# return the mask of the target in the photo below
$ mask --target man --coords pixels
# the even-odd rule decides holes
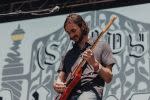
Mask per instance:
[[[65,23],[64,24],[64,28],[68,35],[69,35],[70,39],[74,41],[75,42],[72,49],[69,50],[66,54],[62,62],[62,65],[59,67],[58,72],[58,77],[55,83],[54,82],[54,87],[55,91],[59,93],[63,93],[64,89],[66,88],[65,83],[65,81],[73,66],[79,56],[82,56],[85,61],[86,59],[86,62],[83,68],[81,79],[81,80],[77,85],[72,91],[68,99],[69,100],[102,100],[103,92],[103,88],[105,84],[105,82],[108,83],[110,83],[112,79],[112,68],[115,63],[115,61],[112,55],[112,52],[110,48],[107,43],[100,41],[93,51],[89,49],[91,45],[88,38],[89,29],[85,22],[81,16],[76,14],[70,14],[66,19]]]

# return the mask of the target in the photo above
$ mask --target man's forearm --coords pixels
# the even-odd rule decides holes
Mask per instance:
[[[60,71],[58,75],[57,81],[65,82],[66,77],[65,79],[65,73],[62,71]]]
[[[95,71],[103,78],[106,83],[110,83],[112,79],[112,75],[113,77],[112,72],[112,65],[111,65],[104,67],[103,67],[97,60],[93,66]]]

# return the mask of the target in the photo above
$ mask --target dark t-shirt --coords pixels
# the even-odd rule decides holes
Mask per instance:
[[[84,69],[82,74],[80,83],[78,84],[74,90],[75,92],[79,92],[84,91],[93,90],[97,92],[97,94],[101,96],[102,94],[103,88],[105,84],[104,80],[102,79],[100,75],[98,75],[95,71],[94,73],[94,68],[87,63],[84,65]],[[59,71],[63,71],[67,74],[65,75],[69,74],[72,69],[72,67],[77,60],[78,58],[81,54],[82,53],[87,49],[85,48],[89,48],[91,45],[88,43],[86,43],[85,47],[82,49],[81,50],[77,44],[75,44],[74,43],[73,48],[68,51],[62,61],[62,63],[58,70],[59,73]],[[104,42],[100,41],[95,48],[93,52],[95,57],[100,64],[101,62],[102,66],[106,67],[107,65],[111,65],[115,64],[115,59],[113,57],[112,52],[108,44]]]

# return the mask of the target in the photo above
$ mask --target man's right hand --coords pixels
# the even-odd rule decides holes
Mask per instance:
[[[62,93],[66,87],[65,83],[64,83],[60,81],[56,81],[53,85],[55,91],[59,93]]]

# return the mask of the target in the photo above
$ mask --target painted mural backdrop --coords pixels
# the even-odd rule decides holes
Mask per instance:
[[[57,70],[60,64],[61,58],[65,53],[69,49],[72,47],[72,43],[69,39],[63,28],[63,23],[66,15],[56,17],[22,21],[15,22],[9,23],[5,23],[1,25],[0,37],[1,45],[1,50],[0,57],[1,55],[0,74],[0,100],[53,100],[56,94],[52,86],[57,76]],[[117,20],[113,24],[109,30],[102,39],[109,43],[117,62],[117,63],[113,68],[114,77],[111,83],[106,85],[103,100],[150,100],[150,49],[149,45],[150,41],[150,23],[144,23],[137,20],[131,19],[126,16],[116,13],[112,11],[89,11],[81,14],[86,21],[90,28],[90,38],[96,38],[99,34],[101,29],[105,28],[110,19],[113,15],[117,16]],[[58,20],[61,19],[61,21]]]

